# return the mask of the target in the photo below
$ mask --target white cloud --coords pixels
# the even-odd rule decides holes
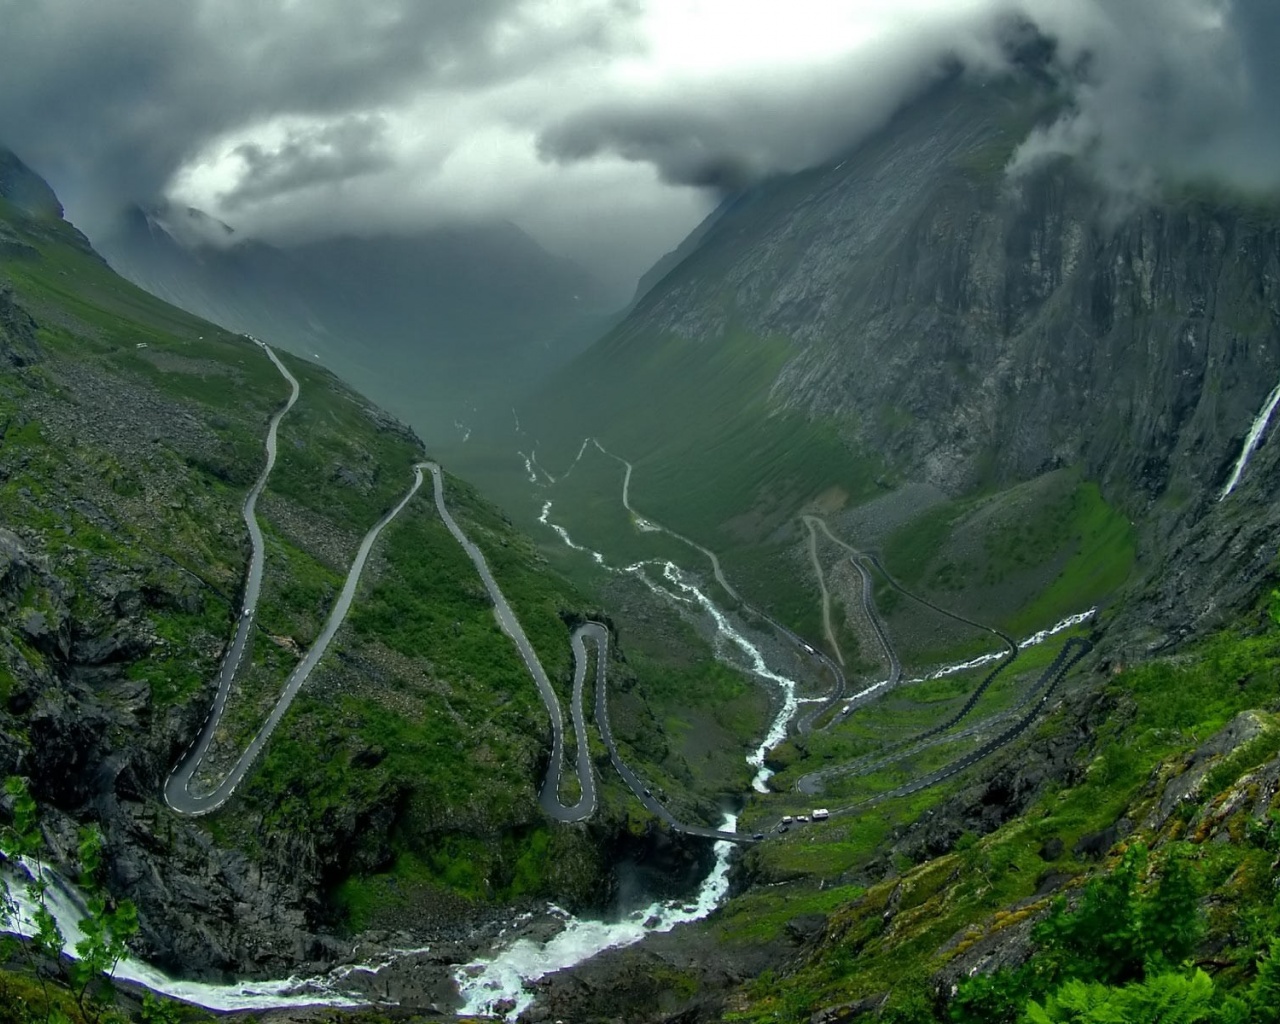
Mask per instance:
[[[1074,86],[1078,102],[1071,116],[1027,141],[1023,162],[1050,151],[1085,155],[1109,181],[1142,182],[1175,173],[1213,174],[1266,186],[1280,181],[1280,98],[1276,0],[691,0],[373,0],[357,9],[336,0],[136,0],[125,6],[85,0],[0,0],[0,136],[50,175],[76,218],[91,220],[95,208],[163,193],[227,219],[243,234],[280,238],[352,231],[404,230],[457,217],[515,219],[556,249],[581,258],[606,275],[633,278],[699,220],[717,199],[714,188],[824,160],[872,130],[953,58],[978,69],[999,66],[1002,19],[1021,14],[1057,42],[1060,71]]]

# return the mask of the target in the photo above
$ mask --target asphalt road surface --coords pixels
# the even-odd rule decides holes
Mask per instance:
[[[596,810],[597,798],[581,705],[585,658],[578,661],[575,677],[575,707],[573,713],[577,751],[577,770],[580,786],[580,799],[573,805],[562,804],[559,794],[561,778],[564,768],[564,725],[559,701],[538,657],[492,574],[482,552],[465,534],[450,513],[444,500],[442,471],[436,463],[426,463],[433,476],[435,503],[442,520],[471,560],[493,602],[495,615],[501,629],[510,637],[534,681],[551,720],[552,734],[552,752],[547,774],[539,794],[540,805],[549,816],[561,822],[577,822],[588,818]]]
[[[275,464],[278,423],[297,400],[300,385],[266,344],[257,342],[291,385],[291,395],[286,405],[271,418],[266,439],[267,462],[262,473],[246,499],[243,512],[250,534],[252,550],[243,604],[234,638],[220,669],[217,695],[200,733],[165,781],[164,798],[169,807],[180,814],[197,815],[212,812],[226,803],[258,757],[301,688],[320,661],[345,618],[353,600],[364,565],[381,530],[397,516],[421,486],[423,465],[414,466],[414,481],[408,493],[364,536],[341,592],[320,635],[291,674],[282,693],[267,719],[220,784],[210,792],[200,794],[191,792],[192,781],[206,755],[227,703],[228,695],[250,645],[250,638],[257,609],[264,563],[264,541],[256,519],[256,503]]]

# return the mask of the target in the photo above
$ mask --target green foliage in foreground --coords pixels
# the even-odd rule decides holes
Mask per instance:
[[[95,828],[81,828],[79,842],[80,883],[87,895],[87,914],[77,923],[82,936],[74,945],[74,959],[63,959],[68,950],[67,941],[48,905],[49,882],[43,870],[43,841],[38,820],[38,809],[23,779],[10,776],[3,788],[13,807],[13,822],[0,831],[0,865],[10,872],[20,871],[28,877],[21,892],[32,909],[33,928],[26,932],[19,914],[19,903],[5,878],[0,877],[0,927],[9,932],[0,951],[7,960],[19,955],[39,986],[39,1000],[18,996],[18,1005],[0,1012],[11,1012],[14,1022],[49,1024],[108,1024],[119,1019],[110,980],[119,962],[127,955],[127,940],[138,932],[137,911],[131,901],[111,902],[102,884],[102,836]]]
[[[1097,724],[1067,782],[1049,786],[1014,819],[988,835],[964,837],[949,853],[914,864],[901,857],[888,878],[829,912],[825,938],[807,958],[751,984],[733,1020],[800,1022],[823,1008],[862,999],[887,1000],[880,1019],[901,1022],[976,1021],[1062,1020],[1128,1021],[1174,992],[1201,992],[1194,967],[1207,970],[1214,994],[1203,1000],[1207,1021],[1269,1021],[1267,1007],[1280,1007],[1272,949],[1280,948],[1280,905],[1274,884],[1274,863],[1280,851],[1280,808],[1259,798],[1260,767],[1273,765],[1280,746],[1280,634],[1270,595],[1242,627],[1226,631],[1171,659],[1126,668],[1106,680],[1093,698]],[[1140,826],[1127,848],[1100,870],[1074,846],[1126,817],[1135,823],[1149,820],[1169,779],[1186,769],[1190,754],[1243,712],[1249,712],[1257,736],[1210,761],[1199,789],[1157,830]],[[922,816],[919,806],[901,815],[892,801],[857,821],[813,832],[821,842],[789,844],[815,852],[805,861],[789,858],[790,878],[804,870],[813,884],[868,864],[889,838],[883,815],[905,824]],[[966,979],[952,1004],[949,985],[933,985],[972,944],[1004,935],[1015,958],[1030,937],[1034,951],[1024,968]],[[1053,741],[1079,721],[1059,710],[1025,741],[1031,750]],[[1068,900],[1054,905],[1038,893],[1051,874]],[[838,862],[818,852],[838,849],[842,840],[849,852]],[[803,895],[805,883],[791,883],[791,900]],[[1058,856],[1043,853],[1049,841],[1062,844]],[[1033,933],[1010,931],[1039,919]]]

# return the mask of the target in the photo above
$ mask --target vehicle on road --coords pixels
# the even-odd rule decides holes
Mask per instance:
[[[784,815],[780,821],[784,824],[791,824],[794,818],[790,815]]]
[[[815,808],[813,811],[812,816],[815,821],[828,819],[830,816],[829,810],[825,808]]]
[[[786,825],[781,825],[776,829],[780,833],[785,833],[789,831],[790,826]]]
[[[758,833],[754,833],[752,838],[757,841],[765,839],[764,833],[756,832]]]
[[[810,820],[807,815],[797,815],[795,819],[797,823],[806,823]]]

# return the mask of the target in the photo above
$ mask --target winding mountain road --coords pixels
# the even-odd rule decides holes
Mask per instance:
[[[209,813],[224,805],[249,771],[306,680],[319,663],[348,612],[367,558],[379,534],[402,510],[422,484],[422,463],[414,467],[414,482],[405,496],[364,536],[340,594],[321,633],[291,674],[268,718],[218,786],[208,793],[192,793],[192,782],[206,756],[226,706],[230,690],[250,646],[265,560],[264,540],[256,519],[256,503],[266,484],[275,463],[278,425],[285,414],[292,408],[301,392],[297,381],[265,343],[257,342],[290,384],[292,393],[283,408],[271,417],[266,440],[266,466],[246,498],[242,513],[250,534],[252,548],[241,613],[233,640],[220,668],[216,697],[199,735],[168,776],[163,791],[166,804],[177,813],[194,816]]]
[[[824,652],[815,648],[796,633],[761,609],[748,603],[728,580],[716,553],[691,538],[645,516],[630,504],[629,490],[633,469],[631,462],[605,449],[596,438],[589,438],[583,441],[583,450],[589,442],[606,456],[622,464],[625,468],[622,491],[622,502],[625,509],[641,523],[680,541],[705,556],[711,565],[714,578],[724,591],[744,609],[765,622],[808,656],[820,662],[831,673],[833,684],[830,694],[817,709],[802,720],[810,723],[842,698],[847,685],[841,665]]]
[[[1080,637],[1071,637],[1066,641],[1053,662],[1042,674],[1032,690],[1043,690],[1034,706],[1006,730],[977,749],[895,789],[850,806],[830,809],[831,816],[840,816],[862,812],[888,800],[914,794],[951,778],[1012,742],[1036,721],[1064,676],[1092,649],[1092,642]]]
[[[1006,645],[1008,656],[1000,661],[970,694],[961,709],[938,725],[891,745],[886,751],[891,752],[929,740],[950,730],[970,713],[998,676],[1015,662],[1019,654],[1019,647],[1012,637],[997,628],[979,623],[939,606],[908,590],[886,571],[874,554],[865,554],[861,556],[870,564],[900,593],[940,614],[997,636]],[[809,794],[821,793],[824,781],[851,772],[852,762],[818,770],[801,777],[796,784],[797,790]],[[868,579],[864,574],[864,597],[869,597]],[[858,568],[858,559],[851,556],[851,560]],[[898,664],[898,677],[902,670]]]
[[[552,752],[547,774],[539,794],[540,805],[550,817],[563,822],[577,822],[588,818],[596,809],[597,797],[582,709],[582,699],[585,671],[585,654],[579,641],[574,644],[576,664],[572,713],[577,747],[577,772],[580,785],[580,798],[574,805],[566,805],[561,802],[559,792],[564,766],[564,723],[558,698],[534,649],[492,574],[482,552],[466,535],[449,511],[444,499],[442,470],[435,462],[425,464],[433,476],[436,507],[446,526],[471,560],[494,605],[495,615],[500,627],[513,642],[536,686],[550,718],[552,730]]]
[[[589,622],[576,629],[573,635],[575,663],[575,700],[579,700],[581,693],[581,683],[587,659],[583,639],[589,639],[596,646],[595,707],[595,720],[613,766],[638,801],[650,812],[665,822],[675,831],[690,835],[748,845],[756,841],[751,835],[723,831],[681,821],[659,800],[622,758],[612,733],[607,704],[607,685],[608,629],[600,623]]]
[[[265,542],[256,518],[256,505],[276,462],[278,426],[300,397],[299,383],[265,342],[256,342],[290,385],[289,399],[270,418],[265,442],[266,464],[241,508],[252,545],[241,610],[233,638],[219,669],[215,698],[199,734],[173,768],[164,785],[164,798],[169,808],[182,815],[204,815],[224,806],[249,772],[305,682],[319,664],[350,610],[367,559],[382,530],[400,514],[421,487],[424,469],[432,472],[435,506],[448,530],[471,560],[492,601],[497,624],[513,642],[548,712],[552,733],[551,757],[538,799],[547,816],[564,823],[582,822],[597,810],[598,798],[584,711],[589,642],[595,645],[594,719],[613,766],[642,805],[676,832],[712,839],[752,844],[757,837],[686,823],[675,817],[622,758],[612,733],[608,710],[607,676],[609,631],[601,622],[584,622],[571,635],[574,664],[571,712],[580,796],[574,804],[564,804],[559,795],[566,768],[564,720],[558,697],[530,641],[493,576],[482,551],[468,537],[446,507],[442,469],[432,460],[415,464],[412,487],[363,537],[342,589],[320,634],[290,675],[271,713],[220,783],[207,793],[192,792],[193,782],[208,753],[252,639],[265,563]],[[900,748],[917,749],[965,718],[997,675],[1017,658],[1018,646],[1006,634],[941,608],[903,588],[872,555],[860,553],[831,534],[824,521],[814,518],[828,536],[851,552],[851,561],[863,580],[863,606],[890,664],[889,679],[863,693],[898,684],[902,667],[875,608],[870,575],[860,561],[865,558],[894,588],[933,610],[1001,637],[1010,653],[976,688],[959,712],[940,725],[896,744],[877,766],[907,755]],[[1089,650],[1088,642],[1073,637],[1027,696],[1043,691],[1034,708],[1008,730],[970,754],[873,801],[830,812],[845,813],[943,781],[1008,742],[1027,728],[1067,670]],[[841,666],[770,616],[747,603],[727,580],[716,554],[691,539],[644,518],[630,504],[629,487],[633,466],[592,440],[598,450],[624,464],[623,505],[637,519],[689,545],[709,559],[716,581],[733,600],[765,621],[810,656],[823,662],[836,680],[832,695],[800,724],[802,732],[843,696],[846,683]],[[866,766],[866,758],[806,775],[796,785],[804,792],[820,791],[822,780]],[[830,623],[829,598],[823,590],[826,631],[838,658],[840,654]],[[810,552],[821,581],[813,524],[806,521],[810,531]]]

